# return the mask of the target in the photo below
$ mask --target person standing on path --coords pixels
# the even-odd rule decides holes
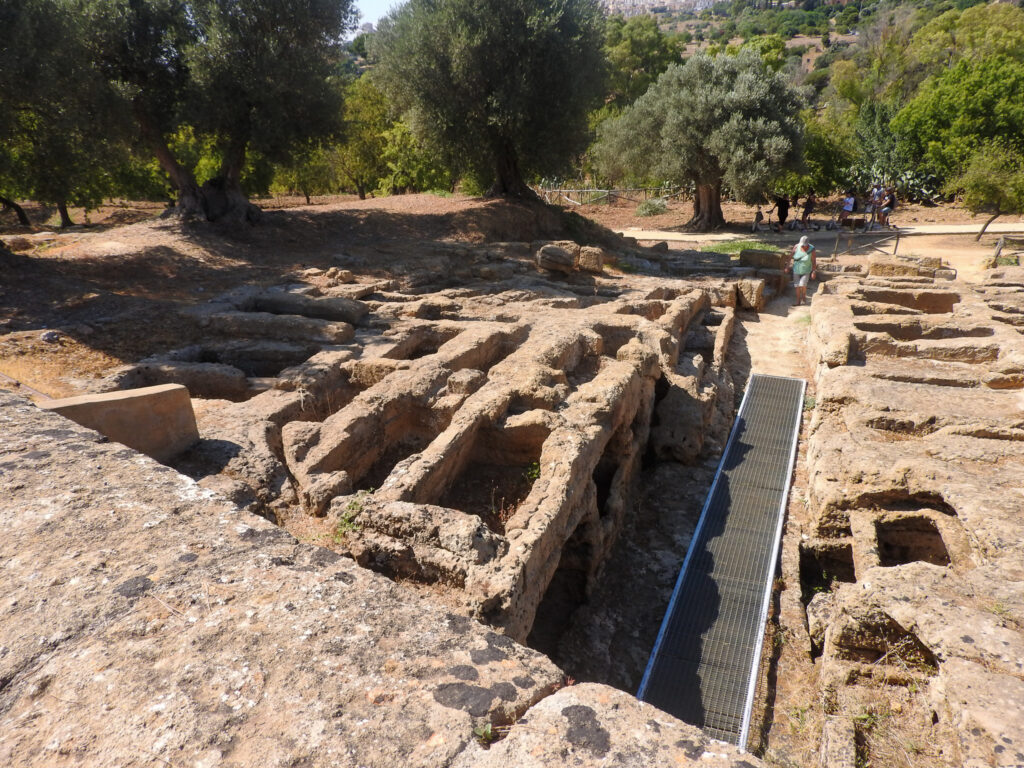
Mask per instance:
[[[847,191],[842,203],[842,209],[839,215],[839,224],[841,227],[856,209],[856,198],[852,189]]]
[[[783,232],[788,217],[790,206],[790,199],[786,196],[776,196],[775,201],[775,205],[772,210],[776,211],[778,220],[778,233]]]
[[[801,220],[801,226],[804,231],[807,231],[810,227],[810,215],[815,211],[816,199],[814,192],[812,191],[808,193],[808,194],[803,206],[803,214]]]
[[[796,297],[795,306],[803,305],[806,295],[809,279],[816,278],[816,265],[815,248],[809,241],[807,236],[803,236],[794,248],[792,256],[792,268],[794,279]]]
[[[868,194],[869,202],[869,210],[867,212],[871,214],[867,229],[873,229],[875,224],[879,219],[884,195],[884,190],[879,182],[875,182]]]

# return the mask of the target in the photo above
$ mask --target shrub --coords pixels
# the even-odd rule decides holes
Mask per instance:
[[[652,198],[641,203],[636,210],[636,215],[640,217],[645,217],[663,214],[667,212],[667,201],[663,198]]]

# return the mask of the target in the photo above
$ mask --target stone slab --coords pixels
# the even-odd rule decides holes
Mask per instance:
[[[167,384],[102,394],[86,395],[44,402],[39,405],[41,409],[59,414],[84,426],[99,432],[109,439],[123,444],[160,461],[168,461],[193,445],[200,439],[188,389],[180,384]]]

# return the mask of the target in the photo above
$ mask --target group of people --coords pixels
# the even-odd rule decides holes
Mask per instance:
[[[884,227],[890,227],[889,217],[896,206],[896,195],[894,187],[885,187],[877,181],[866,194],[867,202],[866,210],[871,216],[865,227],[871,229],[877,224]],[[790,209],[799,205],[799,196],[792,199],[785,195],[777,195],[774,200],[774,206],[768,210],[769,217],[774,212],[778,223],[770,227],[779,233],[783,231],[789,218]],[[801,218],[789,227],[806,231],[813,229],[810,218],[817,208],[818,200],[813,192],[809,192],[804,199]],[[854,190],[850,189],[845,192],[838,217],[838,226],[843,226],[858,208],[858,201]],[[761,230],[765,216],[759,207],[755,215],[752,231]]]
[[[896,205],[895,187],[885,187],[876,181],[866,195],[868,201],[866,211],[870,216],[870,220],[866,223],[865,228],[872,229],[876,223],[884,227],[890,227],[889,218]],[[845,194],[838,220],[841,227],[857,208],[857,199],[853,189],[848,189]]]
[[[795,196],[792,200],[787,196],[776,196],[773,207],[769,209],[768,214],[775,213],[778,221],[774,228],[777,232],[782,232],[788,219],[791,206],[799,206],[799,197]],[[815,210],[817,203],[817,199],[814,193],[809,192],[803,203],[802,215],[797,224],[790,227],[794,229],[798,226],[803,232],[811,228],[810,217]],[[755,215],[755,220],[751,231],[757,231],[764,219],[764,214],[759,207]]]
[[[807,236],[803,236],[793,248],[790,258],[790,267],[794,280],[796,305],[805,304],[809,280],[816,279],[817,269],[815,251]],[[890,227],[890,216],[896,205],[896,187],[885,187],[876,181],[866,195],[866,213],[870,213],[870,219],[865,225],[866,229],[873,228],[876,223],[885,227]],[[799,205],[798,196],[791,199],[784,195],[775,196],[774,204],[767,214],[776,213],[777,224],[773,228],[780,233],[785,227],[792,207]],[[807,231],[812,228],[810,217],[819,203],[814,193],[810,192],[804,199],[801,218],[789,228]],[[838,226],[843,226],[858,207],[857,195],[850,189],[845,192],[838,217]],[[752,227],[752,231],[760,230],[765,216],[759,206]]]

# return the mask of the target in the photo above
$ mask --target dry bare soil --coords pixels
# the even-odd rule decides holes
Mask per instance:
[[[11,212],[0,215],[0,237],[9,242],[26,239],[32,245],[0,268],[0,379],[0,387],[15,387],[9,379],[49,397],[74,395],[82,382],[100,377],[115,366],[187,344],[198,329],[169,319],[172,305],[199,301],[243,284],[276,284],[296,277],[304,268],[332,266],[332,256],[351,250],[365,255],[365,273],[393,264],[410,245],[430,240],[476,243],[573,235],[556,214],[531,206],[456,196],[448,198],[427,194],[360,200],[353,197],[317,197],[309,207],[296,197],[260,201],[267,213],[261,226],[228,232],[204,223],[190,226],[158,218],[163,209],[159,204],[121,203],[90,212],[72,210],[73,219],[92,223],[62,231],[46,229],[54,223],[54,211],[40,206],[25,206],[31,219],[42,224],[28,228],[18,226]],[[690,212],[690,202],[671,202],[667,213],[652,217],[636,217],[634,201],[619,201],[613,205],[587,205],[572,210],[604,227],[680,230]],[[959,269],[976,269],[991,242],[974,247],[966,237],[920,238],[902,251],[962,260]],[[979,223],[959,206],[908,206],[900,208],[899,223]],[[735,232],[745,232],[753,214],[752,207],[728,202],[723,209]],[[42,342],[40,331],[60,329],[59,340]],[[130,311],[131,323],[109,321]],[[700,237],[692,241],[675,246],[700,248]]]

